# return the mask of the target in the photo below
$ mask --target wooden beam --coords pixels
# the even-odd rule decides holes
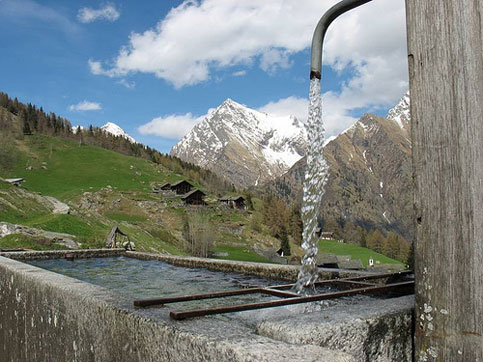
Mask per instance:
[[[411,116],[413,164],[415,186],[416,264],[416,286],[415,353],[416,361],[483,361],[483,33],[483,0],[406,0],[409,72],[410,76]]]

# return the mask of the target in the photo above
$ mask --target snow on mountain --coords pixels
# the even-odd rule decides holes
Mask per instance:
[[[403,129],[407,130],[409,129],[410,115],[410,101],[409,90],[394,108],[390,109],[386,117],[387,118],[394,121]]]
[[[78,125],[76,126],[72,126],[72,131],[75,135],[76,134],[80,131],[84,131],[86,129],[82,126]]]
[[[122,137],[126,139],[132,143],[137,143],[137,141],[123,130],[123,129],[116,124],[111,122],[107,122],[107,123],[103,125],[100,129],[105,132],[113,135]]]
[[[292,116],[274,116],[248,108],[228,98],[214,111],[195,127],[172,148],[171,154],[184,160],[213,170],[223,175],[229,175],[229,179],[237,185],[249,186],[280,175],[285,172],[296,162],[304,156],[307,146],[307,136],[304,124]]]

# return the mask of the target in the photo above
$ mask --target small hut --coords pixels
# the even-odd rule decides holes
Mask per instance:
[[[154,185],[152,189],[154,193],[159,193],[165,191],[167,191],[171,190],[171,184],[169,183],[164,183],[166,184],[158,185]]]
[[[4,179],[4,181],[18,187],[21,187],[23,182],[26,180],[23,178],[10,178],[8,179]]]
[[[177,194],[180,195],[189,193],[194,186],[192,184],[185,180],[181,180],[171,185],[170,188],[173,191]]]
[[[227,205],[232,208],[241,209],[246,209],[245,199],[241,196],[236,196],[230,197],[226,196],[224,197],[219,199],[219,202],[223,204]]]
[[[164,184],[163,184],[160,186],[159,187],[160,190],[166,191],[171,190],[171,185],[170,183],[166,183]]]
[[[185,204],[190,205],[206,205],[205,201],[203,200],[206,195],[201,191],[197,189],[196,189],[187,193],[181,197]]]
[[[107,238],[107,248],[117,248],[121,246],[128,250],[133,250],[134,243],[131,242],[128,235],[121,231],[117,225],[111,229],[111,230]]]

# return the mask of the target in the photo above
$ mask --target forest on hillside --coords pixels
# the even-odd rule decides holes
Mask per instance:
[[[38,108],[34,105],[21,103],[16,97],[12,99],[6,93],[0,92],[0,141],[2,145],[0,152],[0,169],[8,170],[15,162],[14,139],[19,139],[37,133],[49,136],[59,137],[78,141],[80,145],[84,144],[100,147],[127,155],[146,159],[163,166],[173,171],[204,185],[209,191],[220,193],[232,189],[232,184],[208,170],[166,154],[161,153],[151,147],[138,143],[132,143],[123,137],[110,134],[103,131],[98,127],[90,126],[84,130],[77,129],[74,133],[70,121],[52,112],[46,113],[42,107]]]

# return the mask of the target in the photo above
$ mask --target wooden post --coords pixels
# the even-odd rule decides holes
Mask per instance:
[[[483,361],[483,35],[483,0],[406,0],[409,65],[411,101],[414,179],[416,188],[414,201],[417,233],[416,248],[416,276],[415,361]]]

